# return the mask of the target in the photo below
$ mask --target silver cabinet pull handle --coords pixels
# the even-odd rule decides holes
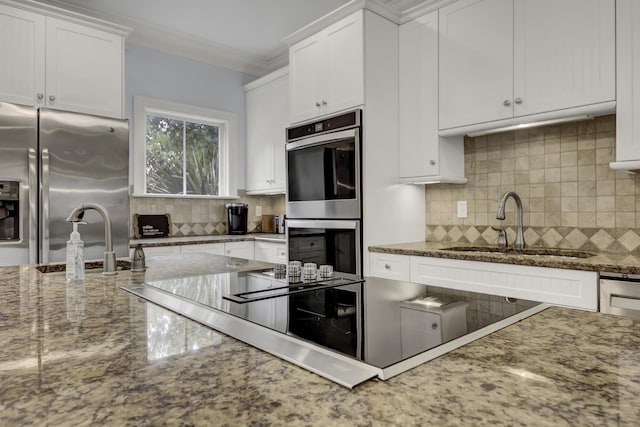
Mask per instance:
[[[316,102],[315,106],[316,104],[316,107],[321,107],[321,106],[320,102]]]
[[[44,94],[42,93],[38,93],[37,95],[37,99],[40,100],[42,100],[44,98]]]
[[[438,328],[438,324],[434,322],[431,326],[433,330],[437,329]]]
[[[327,105],[327,103],[324,99],[322,102],[322,105]]]
[[[521,98],[517,97],[516,97],[514,101],[515,101],[516,104],[522,104],[522,102],[523,102]]]
[[[511,105],[511,101],[507,99],[508,100],[504,100],[503,103],[504,106],[509,106]]]
[[[49,100],[53,102],[54,100],[55,102],[56,97],[54,95],[50,95],[49,98]]]
[[[429,163],[432,167],[434,165],[436,164],[435,160],[430,160]]]
[[[388,264],[385,264],[384,267],[384,268],[388,270],[392,267]]]

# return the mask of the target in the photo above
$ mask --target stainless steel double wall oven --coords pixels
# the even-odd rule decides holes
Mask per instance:
[[[286,209],[287,215],[286,230],[289,259],[320,264],[332,264],[336,271],[361,275],[362,271],[362,166],[361,158],[362,110],[357,110],[288,128],[286,149],[287,161],[287,198]]]

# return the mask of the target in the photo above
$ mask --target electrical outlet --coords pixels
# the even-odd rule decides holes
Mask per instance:
[[[255,207],[256,217],[261,217],[262,215],[262,207],[259,205],[258,205]]]
[[[457,204],[457,217],[460,218],[466,218],[468,217],[467,206],[467,201],[458,201]]]

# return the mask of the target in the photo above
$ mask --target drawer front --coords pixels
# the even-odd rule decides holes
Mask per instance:
[[[323,236],[310,236],[306,237],[296,237],[295,239],[291,239],[292,250],[299,252],[314,251],[320,251],[324,252],[325,247],[324,238]]]
[[[374,252],[370,252],[371,272],[371,276],[404,281],[410,281],[410,256]]]

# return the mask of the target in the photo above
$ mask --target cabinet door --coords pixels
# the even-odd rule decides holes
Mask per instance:
[[[615,0],[538,0],[534,1],[514,0],[514,115],[519,116],[611,101],[615,100]]]
[[[242,241],[240,242],[231,242],[225,243],[225,251],[224,255],[232,257],[248,259],[254,259],[254,241]]]
[[[0,101],[16,103],[26,105],[38,105],[38,94],[44,97],[45,87],[45,20],[44,16],[0,4],[0,56],[2,65],[0,67]]]
[[[274,245],[276,244],[270,242],[256,241],[255,246],[254,259],[259,261],[270,262],[275,262],[275,258],[274,256],[275,250]]]
[[[209,243],[205,244],[181,245],[181,254],[198,253],[203,253],[219,255],[225,255],[225,247],[224,243]]]
[[[156,246],[152,247],[144,247],[145,257],[154,256],[161,256],[180,255],[181,251],[180,246]]]
[[[271,107],[269,103],[275,101],[272,96],[273,92],[271,86],[265,84],[246,93],[247,152],[247,192],[265,192],[270,189],[273,172],[273,150],[270,130],[273,126],[271,118]]]
[[[273,114],[273,122],[271,128],[271,138],[273,153],[273,180],[271,188],[272,192],[278,192],[285,193],[286,189],[286,154],[285,150],[286,136],[286,129],[288,125],[289,111],[289,76],[287,75],[273,82],[272,92],[273,96],[271,107]]]
[[[399,32],[399,177],[403,178],[438,175],[439,163],[438,120],[438,13],[434,12],[402,25]]]
[[[274,328],[276,324],[276,309],[275,298],[252,302],[247,304],[247,319],[258,324],[271,328]],[[251,292],[263,291],[271,288],[275,286],[272,281],[264,278],[248,275],[247,278],[247,291]]]
[[[439,10],[439,77],[439,128],[443,129],[496,120],[510,118],[513,114],[513,0],[461,0]]]
[[[284,75],[246,92],[247,153],[247,191],[252,194],[259,193],[282,193],[286,192],[285,147],[286,138],[285,131],[288,124],[289,93],[288,75]]]
[[[53,18],[46,17],[47,42],[46,51],[46,82],[47,92],[46,97],[47,107],[91,114],[122,118],[123,82],[123,41],[121,36]]]
[[[364,56],[363,33],[363,12],[359,11],[324,30],[326,39],[325,70],[321,104],[326,102],[326,113],[331,113],[355,107],[364,104]]]
[[[636,0],[618,0],[616,8],[617,18],[617,97],[616,120],[616,162],[640,161],[640,83],[640,32],[640,3]]]
[[[323,33],[318,33],[290,47],[290,65],[289,90],[290,98],[289,105],[290,123],[296,123],[322,114],[321,83],[322,77],[325,71],[324,54],[324,40]]]

